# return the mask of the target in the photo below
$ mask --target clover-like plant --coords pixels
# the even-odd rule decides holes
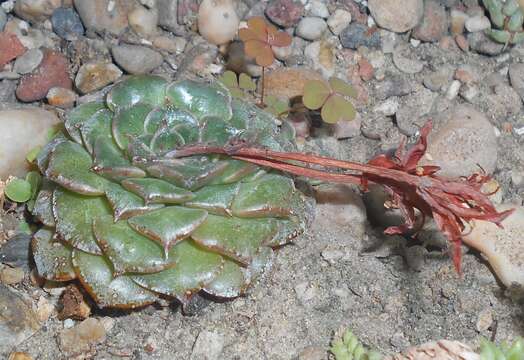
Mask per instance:
[[[524,360],[524,338],[518,338],[511,344],[503,343],[498,346],[494,343],[485,339],[481,339],[480,352],[480,360]]]
[[[277,117],[281,117],[287,113],[291,110],[286,102],[280,99],[273,95],[268,95],[266,98],[266,106],[265,110]]]
[[[350,330],[346,330],[343,335],[339,338],[334,339],[331,343],[330,351],[334,356],[336,360],[378,360],[382,359],[382,355],[377,352],[370,350],[366,349],[354,334]]]
[[[242,99],[246,97],[246,94],[253,93],[256,89],[256,85],[250,76],[242,72],[238,77],[237,74],[230,70],[223,72],[223,74],[217,79],[228,88],[232,96],[238,98]]]
[[[264,76],[265,68],[273,64],[275,59],[272,47],[283,47],[291,45],[292,39],[288,33],[279,30],[273,25],[268,23],[263,17],[253,17],[247,20],[247,28],[243,28],[239,30],[239,37],[244,44],[244,48],[245,54],[249,57],[254,58],[256,63],[262,67],[261,105],[264,105]]]
[[[354,119],[356,115],[356,111],[353,105],[348,99],[348,97],[357,98],[357,91],[351,86],[339,78],[331,77],[328,82],[321,80],[311,80],[307,82],[304,87],[302,100],[305,107],[311,110],[316,110],[321,109],[321,117],[325,123],[333,124],[342,121],[349,121]]]
[[[484,5],[488,11],[493,27],[486,30],[486,34],[493,40],[504,45],[521,43],[524,39],[524,28],[523,30],[524,16],[522,7],[522,3],[517,0],[508,0],[504,1],[498,0],[483,0]]]

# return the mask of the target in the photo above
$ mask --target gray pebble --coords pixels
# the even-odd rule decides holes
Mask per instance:
[[[3,31],[4,28],[7,21],[7,15],[3,9],[1,7],[0,9],[0,32]]]
[[[0,353],[9,353],[15,347],[34,334],[41,326],[38,322],[36,314],[22,296],[5,286],[0,284],[0,309],[2,309],[2,315],[0,318],[0,337],[2,340],[0,343]]]
[[[148,73],[162,64],[163,58],[161,54],[150,48],[143,46],[125,44],[121,45],[115,46],[112,49],[112,54],[116,63],[127,72],[133,74],[143,74]]]
[[[407,46],[398,46],[393,53],[393,61],[396,67],[401,71],[408,74],[414,74],[418,73],[422,71],[424,67],[424,63],[416,59],[411,58],[403,55],[404,54],[408,48]]]
[[[391,78],[377,84],[375,90],[375,97],[380,100],[384,100],[390,97],[395,96],[404,96],[411,93],[415,90],[412,85],[409,81],[404,78],[400,77],[391,77]]]
[[[24,74],[31,73],[35,69],[36,69],[41,62],[43,58],[43,53],[41,50],[34,48],[36,49],[31,49],[26,52],[21,56],[17,58],[14,64],[13,71],[19,74]]]
[[[497,55],[501,53],[504,48],[504,44],[500,44],[495,42],[490,39],[482,32],[476,32],[468,34],[467,39],[471,49],[481,54],[486,55]]]
[[[524,64],[522,63],[514,63],[510,65],[509,70],[509,76],[511,84],[511,85],[515,91],[519,94],[522,99],[524,100]]]
[[[322,18],[318,17],[306,17],[301,19],[296,29],[296,34],[302,38],[308,40],[314,41],[320,38],[327,28],[327,24]]]
[[[356,23],[352,23],[343,30],[340,35],[340,40],[343,47],[352,49],[356,49],[361,46],[365,46],[371,48],[380,48],[381,44],[380,34],[376,31],[371,31],[367,26],[360,24]]]
[[[84,27],[77,12],[72,8],[61,8],[56,9],[53,13],[51,19],[53,30],[56,34],[62,38],[70,41],[76,39],[80,36],[84,34]]]

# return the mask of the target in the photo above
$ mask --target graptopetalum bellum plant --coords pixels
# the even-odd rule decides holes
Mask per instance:
[[[455,265],[460,272],[460,237],[466,220],[479,219],[500,223],[510,212],[498,213],[479,188],[487,177],[478,175],[459,180],[447,180],[434,175],[438,168],[417,166],[418,161],[424,152],[430,124],[422,129],[419,143],[406,152],[401,145],[395,158],[377,157],[368,164],[360,164],[296,152],[293,129],[251,103],[232,97],[228,89],[219,83],[200,83],[186,80],[170,83],[160,77],[143,75],[129,78],[113,87],[104,103],[83,104],[70,112],[65,121],[66,132],[55,137],[38,155],[36,162],[44,177],[42,188],[34,203],[33,214],[45,225],[33,236],[33,254],[39,274],[49,280],[66,281],[77,279],[101,307],[137,307],[157,301],[159,297],[175,298],[185,305],[195,293],[202,291],[218,298],[231,298],[241,295],[271,262],[274,248],[286,244],[305,229],[312,204],[295,187],[289,173],[330,181],[365,185],[372,183],[383,185],[390,193],[406,217],[406,225],[388,229],[386,233],[399,233],[414,225],[415,209],[433,218],[455,247]]]

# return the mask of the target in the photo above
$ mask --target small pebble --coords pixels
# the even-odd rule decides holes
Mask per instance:
[[[15,62],[13,67],[13,71],[20,74],[26,74],[30,73],[39,66],[44,56],[43,52],[39,49],[30,49],[21,56],[17,58]]]
[[[306,40],[314,41],[320,38],[327,28],[327,24],[322,18],[318,17],[306,17],[301,19],[296,29],[296,35]]]
[[[89,350],[93,346],[106,340],[106,331],[100,320],[93,318],[89,318],[69,329],[65,329],[58,335],[60,349],[65,353],[72,356],[81,354]]]
[[[446,9],[438,0],[425,0],[424,11],[424,15],[421,22],[413,31],[413,37],[422,41],[431,42],[436,42],[448,32],[448,21]]]
[[[129,24],[134,31],[138,34],[144,37],[148,37],[154,35],[157,31],[157,27],[159,14],[157,9],[148,9],[144,7],[136,7],[128,16]]]
[[[351,17],[351,13],[343,9],[336,9],[330,17],[328,18],[327,23],[329,28],[333,34],[338,36],[351,22],[352,18]]]
[[[161,35],[163,36],[158,36],[153,39],[153,46],[159,49],[167,51],[171,53],[179,54],[183,52],[187,44],[187,40],[182,37],[172,37]]]
[[[148,47],[137,45],[122,44],[112,47],[111,51],[114,58],[115,62],[127,72],[131,74],[141,74],[148,73],[162,64],[163,58],[161,54],[154,50]]]
[[[55,9],[61,6],[62,0],[17,0],[15,4],[14,11],[19,17],[23,19],[32,23],[37,23],[42,22],[49,18],[52,14]]]
[[[356,49],[361,46],[365,46],[369,48],[379,48],[381,45],[381,39],[378,31],[370,31],[366,25],[356,23],[352,23],[344,29],[340,34],[340,41],[343,47],[352,49]]]
[[[452,100],[456,98],[459,93],[461,85],[461,82],[457,80],[453,80],[455,81],[452,81],[446,93],[446,97],[448,100]]]
[[[381,114],[385,116],[392,116],[396,113],[400,106],[398,99],[399,98],[393,97],[390,98],[374,107],[373,112],[376,113]]]
[[[408,48],[404,46],[398,46],[393,53],[393,61],[396,67],[401,71],[408,74],[414,74],[418,73],[422,71],[424,67],[424,63],[416,59],[412,59],[405,56],[404,54]]]
[[[0,49],[3,51],[0,51],[0,68],[1,68],[12,60],[23,54],[27,50],[22,44],[16,35],[6,32],[2,32],[0,35]]]
[[[25,102],[29,102],[39,100],[45,98],[50,88],[55,87],[62,87],[68,89],[72,89],[72,82],[69,76],[69,66],[68,59],[60,53],[49,50],[44,50],[44,56],[40,64],[32,73],[24,75],[20,81],[16,93],[18,99]]]
[[[134,1],[128,0],[91,0],[87,1],[75,1],[74,6],[87,30],[98,32],[105,32],[116,35],[120,34],[127,29],[129,24],[128,19],[129,12],[132,11],[135,5]]]
[[[368,7],[372,17],[380,27],[398,33],[402,33],[412,29],[420,22],[423,17],[424,9],[424,0],[405,0],[401,1],[397,0],[368,0]]]
[[[6,285],[13,285],[21,282],[24,278],[24,271],[22,268],[18,267],[14,267],[4,266],[4,267],[0,269],[0,282]]]
[[[68,329],[72,328],[75,324],[74,320],[68,318],[63,321],[63,325],[64,329]]]
[[[451,30],[451,34],[456,35],[464,33],[465,23],[468,18],[468,15],[464,12],[457,9],[452,9],[450,13]]]
[[[73,90],[59,87],[52,87],[49,91],[46,97],[48,102],[50,105],[65,109],[73,107],[78,97],[78,96]]]
[[[7,22],[7,15],[4,10],[0,7],[0,31],[1,33],[4,29],[5,25]]]
[[[28,354],[24,352],[14,352],[10,354],[7,360],[33,360],[33,358]]]
[[[114,82],[122,76],[122,71],[115,65],[111,63],[88,63],[81,66],[75,78],[75,86],[84,94],[96,91]]]
[[[489,29],[491,27],[491,23],[488,17],[487,17],[483,15],[478,15],[468,18],[465,22],[465,28],[470,32],[478,32]]]
[[[280,26],[287,28],[297,25],[301,18],[303,14],[304,10],[304,6],[301,1],[297,0],[272,0],[267,6],[265,10],[265,14],[271,21]]]
[[[324,0],[310,0],[308,4],[306,6],[307,12],[308,10],[308,15],[315,17],[326,18],[328,18],[330,14],[327,6]]]
[[[77,12],[71,7],[61,7],[54,10],[52,15],[51,20],[53,30],[57,35],[66,40],[70,41],[78,39],[78,37],[84,35],[84,27]]]
[[[370,62],[365,58],[361,57],[358,62],[359,70],[359,74],[363,81],[370,81],[373,77],[374,73],[374,69]]]
[[[465,52],[469,51],[469,44],[465,36],[461,34],[455,36],[455,41],[460,49]]]
[[[471,103],[473,103],[474,99],[479,95],[479,90],[477,86],[467,84],[463,84],[465,85],[461,86],[459,94],[462,97],[467,101]]]

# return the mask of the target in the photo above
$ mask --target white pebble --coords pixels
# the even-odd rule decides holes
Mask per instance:
[[[470,32],[479,32],[490,28],[491,26],[490,19],[483,15],[478,15],[469,18],[466,20],[465,25],[466,29]]]
[[[453,81],[452,81],[446,93],[446,97],[448,100],[452,100],[457,97],[458,94],[461,86],[461,82],[459,80],[455,80]]]
[[[351,23],[352,18],[351,13],[345,10],[341,9],[336,9],[332,15],[328,18],[327,23],[329,27],[333,34],[338,35]]]
[[[296,29],[296,34],[303,39],[313,41],[319,39],[327,28],[327,24],[322,18],[316,17],[306,17],[301,19]]]
[[[232,0],[204,0],[199,7],[198,18],[198,26],[200,34],[208,41],[216,45],[221,45],[227,43],[233,39],[237,33],[240,21],[235,11],[235,7]]]

